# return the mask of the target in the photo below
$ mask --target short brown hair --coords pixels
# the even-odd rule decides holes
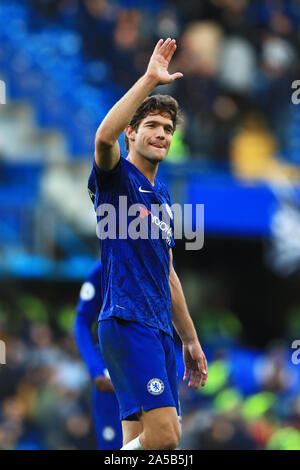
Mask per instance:
[[[176,126],[179,120],[179,107],[177,102],[174,98],[169,95],[164,95],[158,94],[147,97],[137,109],[129,124],[137,132],[140,122],[149,114],[169,114],[171,119],[173,123],[173,130],[175,131]],[[126,150],[129,150],[129,141],[125,133]]]

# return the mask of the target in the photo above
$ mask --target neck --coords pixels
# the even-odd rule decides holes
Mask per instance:
[[[127,160],[135,166],[150,182],[154,187],[154,182],[156,174],[157,174],[159,162],[149,160],[144,157],[142,157],[138,154],[134,154],[130,151],[127,157]]]

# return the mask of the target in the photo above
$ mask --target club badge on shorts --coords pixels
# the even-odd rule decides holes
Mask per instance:
[[[160,395],[164,390],[164,385],[163,381],[157,378],[154,378],[150,380],[147,385],[148,392],[153,395]]]

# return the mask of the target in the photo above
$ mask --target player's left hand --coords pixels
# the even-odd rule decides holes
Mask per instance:
[[[201,382],[202,388],[206,384],[208,376],[208,370],[207,361],[204,353],[198,341],[194,341],[187,344],[183,344],[183,358],[185,366],[185,370],[184,374],[183,381],[187,381],[190,374],[190,379],[187,385],[197,390]]]

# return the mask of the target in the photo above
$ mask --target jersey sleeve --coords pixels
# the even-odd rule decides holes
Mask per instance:
[[[107,171],[102,170],[99,168],[94,159],[93,165],[88,182],[88,188],[89,194],[94,206],[101,201],[98,200],[104,199],[104,201],[107,201],[107,196],[116,188],[118,188],[123,172],[123,159],[121,155],[119,162],[117,163],[116,167],[111,170]]]
[[[99,262],[84,283],[81,288],[77,307],[74,328],[74,335],[80,353],[88,369],[92,379],[100,375],[104,375],[104,370],[106,367],[102,358],[99,350],[93,341],[91,329],[94,322],[96,322],[99,314],[102,302],[100,277],[101,265]]]

